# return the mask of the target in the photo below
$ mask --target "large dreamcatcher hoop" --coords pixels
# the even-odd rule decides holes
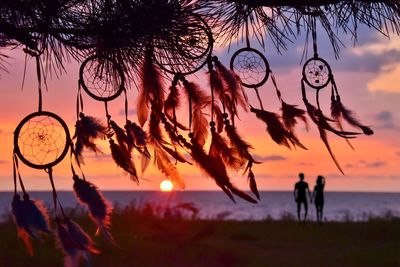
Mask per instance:
[[[211,30],[206,22],[199,16],[195,14],[189,14],[182,19],[181,23],[177,23],[179,28],[170,31],[170,38],[153,42],[153,51],[154,59],[158,66],[164,71],[171,74],[175,74],[188,75],[194,73],[203,68],[206,63],[208,58],[212,52],[213,48],[213,38]]]
[[[14,132],[14,149],[20,160],[30,167],[37,169],[48,169],[59,163],[66,155],[70,146],[70,134],[66,123],[57,115],[53,113],[45,111],[38,111],[27,116],[19,123]]]
[[[84,60],[80,67],[79,74],[79,83],[87,94],[98,101],[110,101],[118,97],[125,89],[124,84],[125,80],[123,71],[121,67],[114,59],[105,56],[93,55]]]

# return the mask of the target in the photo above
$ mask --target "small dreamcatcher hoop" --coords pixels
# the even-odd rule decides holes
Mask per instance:
[[[171,31],[174,36],[172,36],[172,42],[163,40],[153,43],[153,47],[154,59],[161,69],[171,74],[175,74],[188,75],[194,73],[203,68],[206,63],[208,58],[212,52],[213,48],[213,39],[211,30],[205,21],[200,16],[193,14],[189,14],[176,31]]]
[[[302,73],[304,81],[312,88],[318,90],[323,88],[327,86],[331,82],[332,78],[332,72],[329,64],[323,59],[317,56],[309,59],[305,62],[303,68]]]
[[[104,56],[94,55],[85,59],[82,64],[79,71],[79,83],[88,95],[97,100],[106,102],[116,98],[125,90],[124,85],[125,80],[123,71],[119,64],[114,59]]]
[[[269,77],[270,71],[270,67],[268,62],[264,55],[256,49],[250,47],[246,47],[240,49],[234,53],[231,59],[230,63],[230,67],[239,77],[241,81],[242,85],[248,88],[256,88],[261,86],[266,83]]]
[[[14,149],[20,160],[30,167],[38,169],[49,169],[59,163],[67,154],[70,144],[70,134],[67,125],[60,117],[53,113],[45,111],[38,111],[27,116],[19,123],[14,132]]]

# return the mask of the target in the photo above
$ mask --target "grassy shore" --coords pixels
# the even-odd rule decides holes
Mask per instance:
[[[185,219],[180,212],[163,212],[160,217],[160,211],[150,207],[140,209],[132,207],[114,212],[112,219],[113,225],[112,231],[120,247],[116,248],[106,244],[100,237],[93,237],[102,253],[93,257],[93,267],[163,266],[180,267],[203,266],[207,267],[220,266],[361,266],[400,266],[400,221],[396,219],[372,219],[367,222],[327,222],[321,226],[314,223],[301,224],[289,219],[277,221],[268,220],[262,221],[236,221]],[[0,224],[0,266],[9,267],[51,267],[62,266],[62,253],[55,248],[53,235],[48,237],[42,242],[34,241],[35,257],[29,257],[24,250],[21,240],[17,239],[15,226],[10,219]],[[85,216],[70,214],[89,233],[95,233],[95,228],[92,222]]]

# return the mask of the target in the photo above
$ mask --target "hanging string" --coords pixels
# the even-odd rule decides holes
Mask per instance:
[[[41,78],[41,74],[40,59],[39,55],[35,55],[36,63],[37,76],[38,82],[38,92],[39,98],[38,111],[41,112],[42,110],[42,97]]]
[[[249,33],[248,19],[246,19],[245,24],[246,38],[246,42],[247,48],[250,48]]]
[[[316,58],[318,57],[317,46],[317,37],[316,26],[316,22],[315,15],[312,15],[311,20],[311,30],[312,34],[313,46],[314,57]]]
[[[78,121],[79,119],[79,115],[82,111],[83,113],[83,101],[81,91],[81,80],[79,80],[78,83],[78,91],[77,95],[76,110],[76,115]]]
[[[111,117],[109,114],[107,101],[103,102],[105,103],[105,107],[107,122],[109,130],[111,129],[110,123]]]
[[[214,87],[212,82],[210,83],[211,95],[211,120],[213,123],[214,119]],[[209,73],[211,74],[213,70],[212,60],[211,57],[209,57],[208,62]]]
[[[316,101],[318,109],[321,110],[320,105],[319,98],[319,94],[320,90],[319,88],[316,92]]]
[[[256,93],[256,95],[258,99],[260,106],[261,109],[264,110],[261,98],[259,94],[258,87],[254,87],[254,89]]]
[[[50,182],[52,187],[53,207],[54,206],[55,217],[58,218],[57,211],[57,198],[58,200],[57,193],[55,187],[52,171],[52,169],[51,167],[46,170],[45,170],[47,174],[48,172]]]
[[[17,190],[16,187],[16,176],[17,174],[18,178],[20,185],[22,191],[24,195],[26,195],[26,191],[20,174],[19,169],[18,159],[14,153],[13,161],[14,165],[14,170],[15,170],[14,174],[15,186],[15,194]]]
[[[76,173],[75,169],[73,165],[73,158],[75,158],[75,160],[77,163],[79,169],[81,173],[82,179],[85,180],[86,180],[85,176],[82,169],[77,156],[72,142],[71,141],[70,150],[70,164],[71,170],[73,175],[76,175]]]
[[[128,120],[128,104],[127,93],[125,88],[123,88],[125,98],[124,102],[125,108],[125,118],[127,122]]]

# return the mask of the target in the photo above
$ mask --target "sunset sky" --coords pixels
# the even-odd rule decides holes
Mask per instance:
[[[319,55],[330,63],[344,105],[355,111],[362,122],[372,127],[375,132],[374,136],[362,136],[352,141],[355,151],[350,148],[344,140],[329,134],[329,139],[333,150],[345,173],[343,176],[335,166],[319,137],[317,128],[312,123],[308,133],[302,124],[297,129],[298,136],[308,150],[290,150],[274,143],[266,132],[264,123],[255,118],[254,114],[242,113],[237,125],[240,132],[254,147],[254,156],[263,163],[254,168],[258,185],[260,190],[291,190],[299,172],[304,172],[308,182],[313,185],[318,174],[327,177],[327,191],[399,191],[400,185],[400,38],[395,36],[389,39],[374,31],[360,26],[357,45],[353,46],[353,41],[347,36],[343,40],[346,47],[341,50],[339,61],[335,59],[332,48],[322,36],[319,45]],[[13,190],[12,165],[13,131],[22,118],[37,110],[37,85],[34,59],[28,60],[25,86],[21,92],[25,55],[19,50],[2,50],[12,58],[6,60],[8,72],[1,72],[0,85],[0,191]],[[101,142],[104,155],[95,156],[92,152],[85,153],[85,163],[83,167],[86,177],[104,190],[158,190],[160,182],[165,178],[151,165],[137,187],[111,160],[108,142]],[[271,44],[267,47],[265,54],[277,79],[278,85],[286,102],[304,107],[301,98],[300,82],[301,78],[301,59],[304,41],[304,34],[279,55]],[[48,78],[48,91],[44,91],[44,110],[51,111],[61,116],[69,126],[73,135],[75,120],[75,111],[79,62],[66,63],[66,72],[57,77]],[[194,166],[177,165],[186,182],[186,190],[219,190],[214,182]],[[43,171],[21,166],[21,173],[28,190],[49,190],[50,186],[47,174]],[[69,167],[69,156],[63,162],[54,168],[55,183],[58,189],[72,190],[72,177]],[[260,90],[266,110],[278,111],[279,104],[270,80]],[[84,95],[85,113],[105,120],[104,105]],[[110,103],[110,112],[115,120],[123,124],[123,99],[119,98]],[[229,49],[218,47],[216,53],[227,67],[230,57],[236,49],[245,45],[240,44]],[[133,86],[128,93],[131,120],[137,121],[135,112],[137,89]],[[238,173],[231,173],[232,182],[242,189],[247,189],[247,178]],[[322,105],[329,115],[330,89],[326,89],[321,93]],[[203,76],[205,70],[200,74],[187,79],[201,83],[203,89],[209,88]],[[251,103],[257,105],[253,91],[246,89]],[[313,100],[313,92],[310,88],[308,93]],[[309,56],[313,55],[309,49]]]

